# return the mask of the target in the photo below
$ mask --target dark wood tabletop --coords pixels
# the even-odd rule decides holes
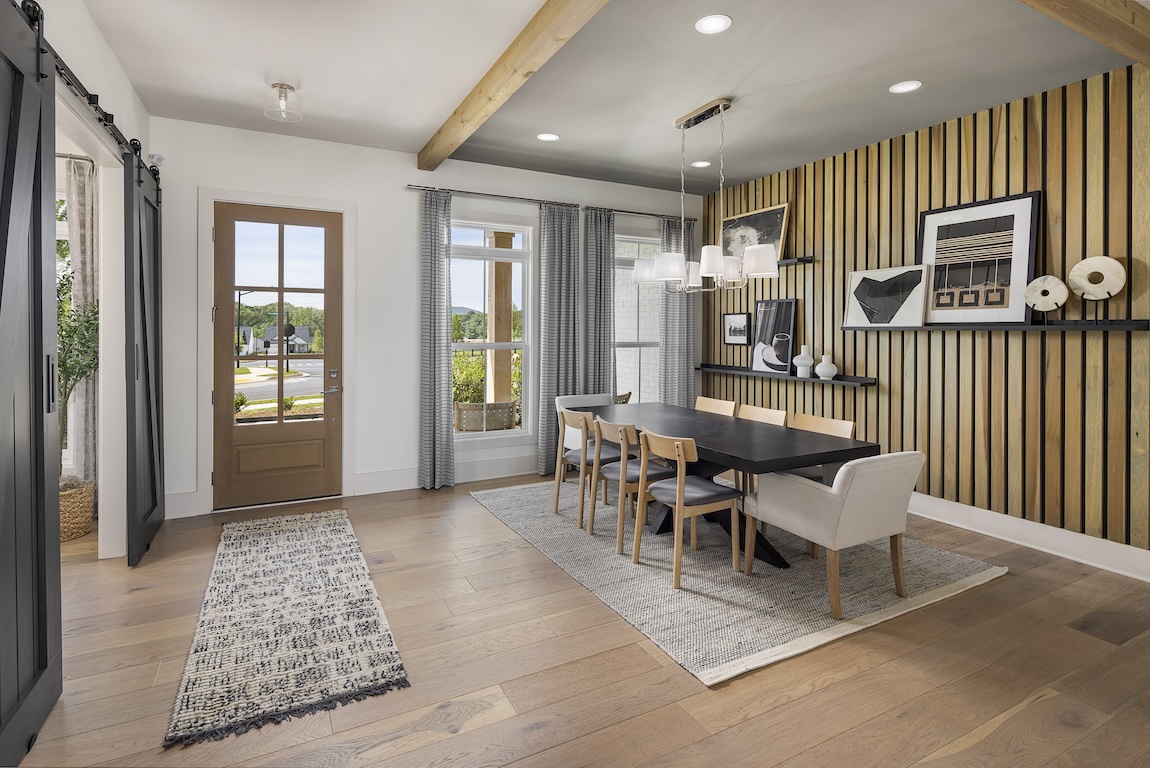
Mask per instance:
[[[836,464],[881,453],[879,444],[768,424],[659,403],[636,403],[632,404],[582,407],[573,410],[589,411],[606,421],[633,424],[639,429],[666,436],[694,438],[700,458],[743,471],[760,474],[823,464]]]

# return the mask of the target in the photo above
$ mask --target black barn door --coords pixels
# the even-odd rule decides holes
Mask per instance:
[[[16,765],[23,758],[61,692],[60,553],[59,544],[58,455],[54,392],[56,355],[54,213],[54,67],[41,51],[42,29],[37,5],[23,4],[31,19],[6,0],[0,3],[0,299],[0,765]]]
[[[126,283],[127,438],[128,446],[127,484],[127,557],[129,566],[138,565],[164,520],[161,350],[160,263],[161,213],[158,169],[147,167],[140,156],[140,144],[132,140],[133,152],[124,154],[125,181]]]

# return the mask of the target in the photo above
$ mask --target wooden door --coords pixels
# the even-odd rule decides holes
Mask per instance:
[[[127,410],[127,560],[130,567],[138,564],[161,526],[165,517],[163,464],[161,306],[161,203],[158,168],[149,169],[142,160],[140,142],[132,140],[132,152],[123,155],[125,170],[125,279]]]
[[[216,202],[215,211],[214,392],[214,509],[337,495],[341,492],[342,386],[342,217],[340,213]]]
[[[42,54],[42,18],[29,19],[11,3],[0,3],[0,570],[0,765],[17,765],[26,753],[62,690],[58,473],[59,456],[56,411],[56,348],[54,216],[54,78],[52,61]],[[38,15],[38,5],[27,3],[27,12]]]

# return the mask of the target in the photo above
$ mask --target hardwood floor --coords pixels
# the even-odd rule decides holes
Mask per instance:
[[[63,544],[64,693],[22,766],[32,766],[579,766],[1064,766],[1147,766],[1150,758],[1150,584],[912,516],[907,536],[1009,567],[1010,574],[982,587],[708,689],[469,496],[476,488],[540,481],[532,476],[428,492],[410,491],[166,522],[141,566],[128,570],[123,560],[97,561],[91,536]],[[338,507],[347,507],[408,670],[411,688],[228,739],[164,751],[160,749],[224,521]]]

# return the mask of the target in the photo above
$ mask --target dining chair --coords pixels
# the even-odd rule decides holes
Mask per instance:
[[[583,525],[586,482],[589,477],[586,470],[590,467],[588,451],[593,450],[600,462],[607,463],[620,460],[618,450],[610,445],[601,450],[589,445],[589,438],[594,429],[592,415],[587,412],[562,409],[558,413],[559,428],[558,451],[555,470],[553,512],[558,515],[558,505],[561,485],[565,481],[568,465],[579,468],[579,490],[578,525],[581,529]],[[564,438],[567,432],[574,432],[579,437],[578,448],[570,449],[565,447]],[[603,483],[604,502],[606,503],[606,479]],[[598,489],[592,483],[591,490],[593,497]]]
[[[790,418],[789,427],[850,439],[854,437],[855,425],[854,421],[836,419],[795,412]],[[821,483],[825,482],[825,471],[822,465],[804,467],[788,470],[787,473],[803,477]]]
[[[638,496],[639,500],[631,562],[639,562],[642,529],[646,522],[647,497],[671,507],[674,514],[674,546],[673,589],[680,589],[684,519],[691,518],[691,549],[698,550],[697,520],[700,515],[728,508],[731,516],[732,566],[736,573],[739,569],[739,548],[738,501],[741,495],[738,490],[721,485],[701,476],[687,474],[687,465],[699,460],[695,440],[690,438],[664,436],[645,431],[639,435],[641,452]],[[654,456],[675,461],[675,477],[653,482],[646,480]]]
[[[892,570],[897,595],[907,597],[903,571],[902,542],[910,498],[925,459],[923,452],[911,451],[857,459],[844,463],[830,486],[792,475],[775,473],[760,476],[758,493],[754,503],[745,504],[746,525],[745,540],[753,543],[754,520],[759,520],[801,536],[815,547],[825,547],[828,594],[832,616],[837,620],[842,620],[839,575],[839,555],[842,550],[886,536],[890,541]],[[744,553],[744,573],[750,576],[753,566],[753,544],[748,544]]]
[[[786,426],[787,411],[745,404],[739,404],[736,413],[736,418],[780,426]],[[753,492],[755,481],[753,475],[730,469],[724,472],[716,478],[717,481],[724,480],[741,489],[744,494]]]
[[[734,416],[738,404],[733,401],[724,400],[702,396],[697,396],[694,409],[698,410],[728,416]]]
[[[650,493],[641,499],[631,496],[639,493],[641,477],[646,479],[648,483],[674,477],[677,471],[664,465],[652,463],[648,466],[645,475],[641,475],[641,459],[632,458],[628,455],[631,450],[639,447],[640,441],[635,425],[614,423],[596,419],[594,423],[596,452],[592,473],[592,488],[599,478],[619,483],[618,518],[616,541],[617,554],[623,554],[626,501],[630,500],[632,516],[637,517],[636,508],[652,500]],[[600,449],[608,445],[617,446],[621,457],[617,462],[603,463],[600,459]],[[593,535],[596,505],[596,497],[593,493],[588,518],[588,533]]]
[[[615,404],[628,404],[630,401],[632,396],[632,392],[628,392],[616,395],[614,400]]]
[[[555,396],[555,407],[557,415],[564,409],[609,405],[613,404],[613,397],[608,393],[601,394],[569,395]],[[559,443],[569,450],[578,450],[580,446],[580,433],[574,429],[565,434],[561,428],[560,432]],[[573,462],[570,467],[578,467]],[[589,430],[589,434],[593,434],[593,430]],[[557,463],[556,471],[560,470]]]

